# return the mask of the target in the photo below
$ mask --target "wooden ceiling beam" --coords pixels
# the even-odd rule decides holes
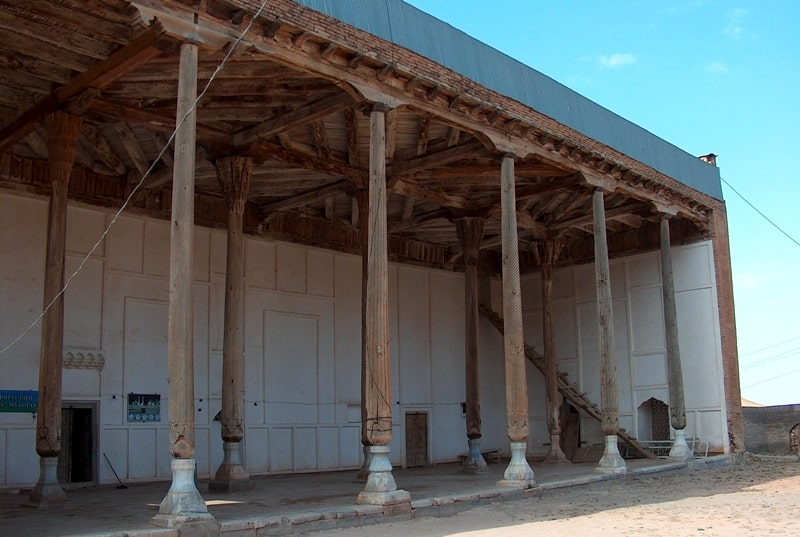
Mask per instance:
[[[449,219],[452,213],[449,209],[443,208],[439,208],[395,223],[389,226],[388,233],[395,233],[416,227],[435,220],[444,219]]]
[[[126,122],[120,121],[114,125],[114,129],[118,135],[118,139],[125,149],[134,165],[140,175],[144,175],[149,168],[150,164],[134,134]]]
[[[468,200],[463,196],[450,194],[442,191],[438,191],[417,183],[408,181],[404,179],[399,179],[392,184],[391,192],[419,200],[430,202],[445,207],[460,209],[466,209],[468,205]]]
[[[592,223],[593,219],[593,214],[588,214],[577,217],[552,223],[548,227],[549,230],[554,231],[571,228],[585,229],[582,227]],[[615,218],[619,216],[627,215],[642,208],[642,203],[637,201],[625,204],[605,211],[605,217],[607,220]]]
[[[259,140],[240,150],[243,155],[252,157],[258,160],[275,160],[283,162],[308,170],[312,170],[328,174],[335,177],[347,177],[357,186],[367,184],[368,173],[364,170],[350,165],[334,157],[332,152],[327,159],[322,159],[315,155],[308,154],[286,148],[273,142]]]
[[[259,209],[262,218],[268,218],[273,213],[278,211],[290,209],[304,205],[321,201],[328,197],[347,191],[351,187],[349,180],[341,180],[334,183],[328,184],[321,187],[309,190],[296,195],[278,201],[262,204]]]
[[[321,120],[313,122],[312,128],[317,152],[317,156],[321,159],[326,159],[329,157],[330,151],[327,135],[324,124]]]
[[[5,150],[29,133],[40,119],[64,105],[68,100],[89,89],[99,90],[110,84],[162,52],[159,44],[166,30],[159,24],[155,23],[128,44],[124,46],[56,90],[23,113],[15,120],[0,131],[0,151]]]
[[[128,122],[140,124],[151,129],[171,134],[175,130],[176,118],[129,106],[124,103],[97,98],[92,101],[90,111],[98,112],[110,117],[122,119]],[[231,137],[225,132],[198,123],[196,127],[198,139],[207,142],[213,142],[231,145]]]
[[[319,120],[335,112],[340,111],[353,103],[352,97],[344,92],[329,95],[271,119],[256,125],[237,132],[233,135],[233,145],[238,146],[246,145],[259,139],[284,133],[294,128],[309,124]]]
[[[357,112],[352,108],[346,108],[344,112],[347,143],[347,159],[350,166],[359,167],[358,123]]]
[[[84,122],[81,133],[86,139],[89,145],[100,160],[114,173],[118,175],[123,175],[127,172],[127,168],[114,151],[104,136],[91,124]]]
[[[479,141],[475,140],[461,145],[448,148],[441,151],[405,161],[396,162],[391,165],[387,171],[387,175],[395,179],[409,176],[422,171],[447,165],[453,162],[466,158],[478,156],[485,154],[485,148]],[[497,172],[499,185],[499,166]]]
[[[376,98],[380,96],[405,105],[419,114],[433,115],[437,121],[470,133],[481,138],[487,146],[499,151],[510,152],[520,157],[533,155],[546,164],[565,170],[570,170],[588,174],[597,174],[597,168],[579,157],[584,153],[594,155],[591,151],[583,149],[574,157],[562,154],[558,149],[566,150],[559,139],[545,148],[534,129],[528,129],[525,136],[511,136],[503,121],[496,121],[504,114],[508,121],[519,119],[528,124],[530,120],[514,117],[494,107],[496,113],[474,113],[459,106],[454,109],[447,108],[451,100],[444,95],[446,88],[439,87],[432,81],[420,80],[410,91],[406,86],[410,81],[408,75],[398,72],[381,82],[376,77],[376,70],[381,68],[365,62],[357,62],[335,55],[328,61],[317,62],[310,68],[308,61],[308,51],[294,46],[290,37],[279,33],[266,40],[255,32],[244,36],[243,45],[268,55],[272,61],[286,65],[304,72],[312,72],[337,84],[344,80],[361,93]],[[196,25],[192,11],[169,9],[153,0],[132,0],[145,19],[158,18],[171,34],[184,39],[191,38],[205,46],[220,50],[241,32],[238,28],[224,23]],[[651,193],[631,185],[626,185],[637,194],[631,196],[645,201],[653,197]],[[708,221],[705,212],[686,209],[685,214],[695,221]],[[488,110],[492,105],[466,94],[464,98],[475,100],[476,105]],[[689,194],[675,192],[683,208],[691,198]],[[611,162],[621,166],[626,169],[625,163]]]
[[[419,128],[417,148],[417,156],[423,155],[427,152],[428,142],[429,142],[430,128],[431,121],[429,116],[425,115],[419,118]]]

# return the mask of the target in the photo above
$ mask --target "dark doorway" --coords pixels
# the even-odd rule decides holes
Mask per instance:
[[[62,408],[62,430],[61,449],[58,466],[58,478],[60,483],[77,483],[94,482],[94,407],[89,405],[76,405],[66,408]]]
[[[406,412],[405,417],[406,460],[406,467],[426,466],[428,463],[428,414],[424,412]]]
[[[667,441],[670,440],[670,425],[669,406],[664,402],[655,398],[650,398],[639,406],[638,412],[639,424],[639,440]]]
[[[794,425],[790,431],[790,452],[796,455],[800,453],[799,449],[800,439],[798,438],[800,435],[800,423],[795,425]]]
[[[573,407],[564,397],[560,410],[560,425],[561,429],[560,446],[567,459],[571,461],[573,460],[580,444],[580,414],[577,408]]]

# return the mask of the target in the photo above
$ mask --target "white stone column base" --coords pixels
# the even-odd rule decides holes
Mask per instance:
[[[669,459],[677,461],[686,461],[693,460],[694,456],[686,441],[685,430],[674,430],[675,436],[669,455]]]
[[[63,503],[66,499],[66,495],[57,478],[58,457],[40,457],[40,473],[39,478],[29,497],[30,501],[38,507],[46,507]]]
[[[572,464],[567,458],[560,446],[560,435],[551,435],[551,439],[550,450],[542,462],[542,464],[554,465],[561,464]]]
[[[178,459],[172,458],[171,465],[173,478],[171,486],[160,506],[159,513],[151,519],[151,523],[155,525],[170,528],[193,522],[214,521],[213,515],[208,512],[206,505],[195,484],[195,459]]]
[[[469,452],[467,457],[464,461],[462,471],[466,473],[480,473],[485,472],[488,470],[486,462],[481,453],[480,447],[481,441],[480,437],[473,439],[468,439]]]
[[[223,442],[224,455],[223,460],[215,475],[214,479],[209,482],[209,491],[219,493],[237,492],[242,491],[253,490],[255,485],[241,463],[240,448],[240,442]]]
[[[497,486],[522,488],[527,489],[536,486],[534,473],[526,459],[527,442],[510,442],[511,458],[509,464],[504,473],[504,478],[497,482]]]
[[[628,471],[624,460],[619,453],[618,444],[618,437],[615,435],[607,435],[605,438],[605,446],[604,453],[594,471],[595,473],[612,474],[622,474]]]
[[[392,466],[388,456],[390,451],[389,446],[369,446],[370,461],[369,472],[365,488],[357,497],[357,504],[364,504],[387,505],[410,502],[411,498],[407,491],[398,489],[392,473]]]

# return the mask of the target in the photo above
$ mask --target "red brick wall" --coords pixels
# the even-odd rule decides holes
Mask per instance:
[[[727,410],[729,439],[732,451],[738,453],[745,452],[745,437],[742,413],[734,303],[732,274],[726,208],[724,202],[716,202],[711,215],[711,226],[714,264],[718,302],[723,369],[725,400]]]

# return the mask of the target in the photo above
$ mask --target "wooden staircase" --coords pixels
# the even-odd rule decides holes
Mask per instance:
[[[588,399],[585,393],[581,392],[577,384],[569,382],[567,373],[559,371],[557,376],[558,390],[573,406],[582,410],[600,423],[602,417],[601,410],[595,403]],[[640,444],[623,429],[620,429],[617,436],[629,446],[630,450],[646,458],[656,458],[655,454]],[[480,311],[500,333],[504,334],[504,326],[502,317],[488,307],[481,306]],[[544,357],[536,352],[534,348],[525,344],[525,354],[529,361],[535,365],[544,376],[545,370]]]

